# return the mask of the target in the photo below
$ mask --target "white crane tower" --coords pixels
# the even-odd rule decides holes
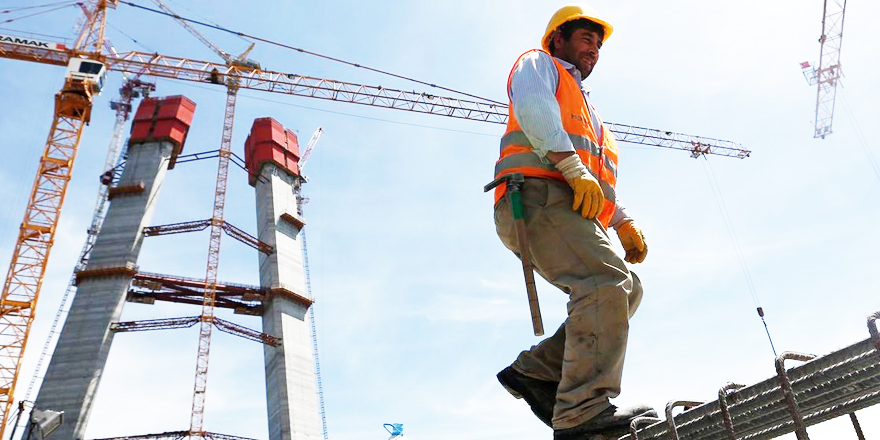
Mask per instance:
[[[815,116],[815,127],[814,138],[825,138],[825,136],[832,133],[832,123],[837,84],[842,75],[840,60],[840,53],[842,41],[846,0],[824,0],[823,30],[819,40],[821,46],[819,63],[817,67],[811,66],[809,62],[800,63],[809,85],[817,85],[817,94]]]

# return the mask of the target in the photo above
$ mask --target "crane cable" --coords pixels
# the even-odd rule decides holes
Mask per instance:
[[[852,123],[855,129],[856,134],[860,144],[868,159],[869,164],[878,180],[880,182],[880,166],[877,161],[868,145],[867,141],[849,105],[842,88],[841,89],[841,97],[843,98],[844,108]]]
[[[453,89],[426,82],[412,78],[363,65],[356,63],[325,55],[303,49],[241,32],[235,31],[219,26],[183,17],[147,7],[129,1],[121,0],[118,2],[130,6],[195,24],[261,42],[325,59],[386,75],[454,93],[473,98],[497,105],[507,105],[504,103]]]
[[[0,14],[4,14],[8,13],[21,11],[25,10],[42,8],[60,5],[70,6],[79,2],[77,1],[67,0],[67,1],[58,2],[39,5],[35,5],[4,9],[5,10],[0,10]]]
[[[19,29],[8,28],[4,28],[0,27],[0,30],[5,31],[16,33],[24,35],[35,36],[50,38],[54,40],[67,42],[72,40],[68,37],[61,36],[57,35],[33,32],[34,31],[27,31]]]
[[[199,18],[216,26],[220,26],[220,24],[212,21],[207,17],[203,15],[198,13],[198,11],[194,11],[185,5],[175,1],[176,0],[167,0],[173,3],[178,7],[183,9],[187,11],[191,14],[196,16]],[[250,43],[251,41],[241,36],[237,36],[241,40]]]
[[[66,8],[67,7],[76,5],[76,2],[62,2],[66,4],[50,9],[43,11],[8,19],[0,22],[0,24],[4,24],[9,23],[26,18],[28,18],[47,13]],[[9,9],[1,11],[0,12],[1,13],[17,12],[17,11],[31,8],[35,7],[24,7],[26,8]]]
[[[744,254],[738,240],[735,229],[732,222],[714,172],[707,156],[704,153],[703,158],[704,158],[703,167],[706,174],[729,235],[734,247],[735,252],[740,265],[758,314],[763,324],[775,358],[777,355],[764,315],[757,292],[745,259]]]
[[[155,52],[154,50],[148,47],[133,37],[129,35],[117,27],[112,25],[113,24],[108,23],[108,26],[118,32],[122,35],[129,39],[137,45],[140,46],[150,52]]]

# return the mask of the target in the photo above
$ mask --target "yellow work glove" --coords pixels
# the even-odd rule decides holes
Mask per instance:
[[[624,260],[630,263],[640,263],[645,260],[648,250],[642,231],[638,228],[632,220],[627,220],[617,228],[617,234],[626,253]]]
[[[590,219],[595,219],[601,212],[604,201],[604,195],[598,181],[589,172],[577,154],[573,154],[558,162],[555,166],[563,175],[567,182],[574,192],[574,199],[572,209],[576,212],[580,211],[583,218]]]

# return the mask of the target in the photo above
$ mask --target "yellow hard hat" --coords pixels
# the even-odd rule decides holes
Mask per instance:
[[[548,24],[542,40],[542,47],[549,52],[549,39],[550,35],[566,22],[582,18],[589,20],[598,24],[604,29],[603,43],[607,40],[613,31],[613,27],[607,22],[600,18],[598,13],[594,9],[587,5],[581,4],[565,5],[557,11],[551,18]]]

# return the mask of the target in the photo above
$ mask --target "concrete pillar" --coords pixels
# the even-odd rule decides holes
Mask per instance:
[[[272,255],[260,254],[260,284],[271,291],[264,306],[263,332],[282,338],[279,347],[264,346],[264,353],[269,433],[269,440],[318,440],[322,437],[316,391],[315,375],[309,326],[306,315],[312,301],[306,295],[303,259],[299,233],[304,224],[297,212],[295,190],[300,183],[300,177],[272,162],[264,162],[259,165],[259,178],[255,179],[258,239],[274,247]]]
[[[120,317],[132,277],[136,271],[136,263],[143,237],[142,228],[149,225],[160,188],[175,148],[175,143],[163,141],[131,145],[121,180],[109,193],[112,198],[109,210],[99,233],[86,268],[77,274],[78,282],[77,291],[61,333],[35,404],[37,408],[64,412],[64,422],[51,438],[83,440],[88,419],[113,339],[109,326]]]

